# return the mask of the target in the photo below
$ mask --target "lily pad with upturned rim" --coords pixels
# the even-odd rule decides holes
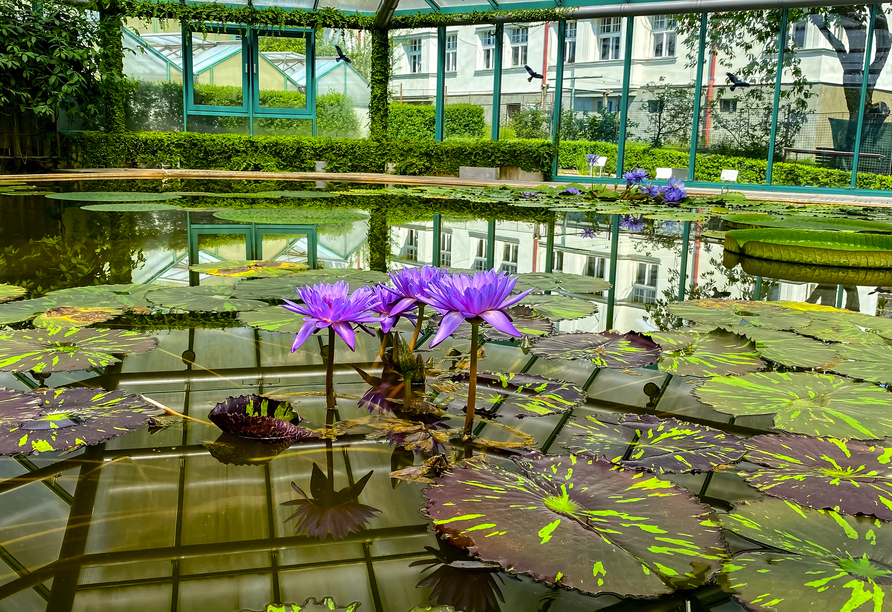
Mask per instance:
[[[81,209],[96,212],[121,212],[128,213],[151,212],[165,212],[183,209],[179,206],[160,203],[145,203],[136,202],[132,203],[120,203],[82,205]]]
[[[575,419],[568,421],[566,428],[573,438],[563,446],[572,452],[604,458],[613,463],[630,468],[647,470],[659,473],[692,472],[708,471],[738,461],[746,450],[742,440],[718,429],[677,420],[673,418],[663,420],[651,415],[616,415],[588,416],[584,419]]]
[[[307,264],[294,262],[282,261],[242,260],[215,262],[193,265],[188,268],[192,271],[217,276],[228,277],[251,278],[278,277],[285,276],[307,270]]]
[[[768,228],[770,229],[734,230],[726,232],[724,246],[725,250],[750,257],[768,260],[815,265],[862,268],[892,268],[892,236],[881,234],[870,234],[843,232]]]
[[[0,341],[0,371],[22,372],[33,371],[37,373],[84,370],[94,367],[103,367],[120,361],[114,354],[144,353],[155,348],[158,342],[155,338],[130,331],[106,330],[78,328],[51,328],[6,332]]]
[[[581,333],[557,334],[538,338],[533,341],[531,351],[536,356],[551,359],[587,360],[602,368],[627,368],[644,367],[655,363],[660,354],[660,347],[645,336],[636,332],[621,334],[614,332],[604,332],[602,333]]]
[[[17,299],[26,293],[26,289],[10,284],[0,283],[0,303]]]
[[[703,402],[722,412],[739,417],[774,413],[774,426],[779,429],[795,433],[853,439],[878,439],[892,435],[892,394],[874,384],[856,383],[843,377],[823,374],[805,373],[753,373],[737,377],[721,377],[713,378],[694,390],[694,394]]]
[[[456,468],[424,492],[429,501],[425,509],[438,532],[482,560],[498,562],[504,569],[567,588],[574,588],[589,594],[612,593],[620,596],[651,597],[707,583],[725,556],[725,545],[707,507],[697,502],[691,494],[653,475],[620,469],[607,462],[581,456],[557,455],[518,463],[520,475],[495,466]]]
[[[662,350],[658,363],[661,372],[682,376],[693,376],[702,377],[749,373],[763,369],[765,365],[752,342],[735,334],[719,330],[707,333],[691,332],[656,332],[649,334],[650,338],[658,344]]]
[[[172,309],[203,312],[231,312],[257,310],[268,305],[263,302],[256,300],[240,298],[235,296],[235,287],[226,285],[206,285],[204,286],[164,288],[152,292],[150,296],[151,301],[158,307]]]
[[[298,426],[304,420],[294,411],[290,402],[277,400],[254,394],[228,398],[214,407],[207,417],[223,431],[229,434],[244,438],[275,441],[320,438],[319,434]]]
[[[152,202],[174,200],[182,198],[177,193],[121,192],[65,192],[48,194],[45,197],[49,199],[85,202],[113,202],[117,203],[132,202]]]

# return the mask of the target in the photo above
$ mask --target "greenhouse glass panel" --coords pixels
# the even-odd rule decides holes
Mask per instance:
[[[192,104],[196,106],[225,107],[246,109],[246,98],[245,94],[250,66],[244,33],[234,29],[211,31],[206,34],[193,34],[190,41],[189,50],[191,63],[192,95]],[[195,38],[200,38],[202,42],[195,45]]]
[[[389,118],[389,133],[391,138],[397,140],[434,140],[435,134],[438,49],[438,37],[436,28],[421,28],[408,30],[392,31],[391,44],[392,68],[390,85],[391,99]]]
[[[256,85],[258,109],[280,109],[303,110],[308,109],[308,84],[313,72],[307,62],[312,60],[312,39],[302,32],[261,31],[256,34],[257,51],[253,66],[253,81]]]
[[[523,140],[548,139],[552,137],[552,111],[554,103],[555,74],[553,68],[556,56],[554,27],[542,22],[529,23],[505,24],[503,37],[500,120],[501,124],[499,135],[500,140]],[[486,37],[481,35],[481,45],[486,41]],[[482,59],[487,58],[484,45]]]
[[[892,106],[892,70],[889,66],[890,42],[889,20],[892,15],[892,4],[879,5],[875,22],[863,115],[857,174],[857,187],[872,189],[889,189],[888,177],[892,172],[892,123],[888,120]],[[853,130],[852,123],[854,96],[850,91],[849,80],[855,80],[857,67],[845,65],[843,69],[843,75],[846,107],[841,120],[831,121],[837,126],[831,129],[835,147],[843,142]],[[863,20],[863,12],[851,10],[846,18]],[[851,25],[845,31],[850,32]],[[860,73],[863,77],[863,66]],[[841,125],[847,126],[844,131]]]

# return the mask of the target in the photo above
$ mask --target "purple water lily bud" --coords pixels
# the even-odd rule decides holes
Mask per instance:
[[[282,307],[303,316],[305,321],[297,335],[291,349],[294,353],[315,331],[330,327],[344,340],[351,350],[355,350],[354,324],[375,323],[380,322],[382,318],[371,311],[379,307],[377,295],[370,287],[362,287],[350,294],[348,284],[340,281],[334,284],[323,284],[299,287],[295,290],[304,304],[299,304],[286,300]]]

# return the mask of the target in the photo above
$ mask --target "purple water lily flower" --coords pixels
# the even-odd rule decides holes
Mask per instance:
[[[633,184],[637,184],[644,180],[648,178],[648,172],[642,168],[639,168],[623,173],[622,178],[626,180],[627,186],[632,186]]]
[[[372,289],[377,299],[371,308],[372,311],[381,317],[381,325],[383,333],[387,334],[397,322],[401,316],[415,323],[415,315],[407,314],[409,310],[414,310],[416,306],[415,300],[407,297],[403,297],[392,289],[383,285],[377,285]]]
[[[596,231],[594,227],[587,227],[583,229],[581,236],[583,238],[595,238],[596,236]]]
[[[597,163],[601,156],[597,154],[592,154],[588,153],[590,154],[585,154],[585,158],[590,167],[594,167]]]
[[[444,315],[430,346],[435,346],[444,340],[457,329],[464,320],[481,319],[500,331],[516,337],[523,336],[514,326],[504,311],[531,293],[531,289],[516,295],[510,295],[518,279],[505,273],[497,273],[493,271],[481,271],[469,276],[465,274],[455,274],[444,276],[437,286],[431,287],[430,293],[422,300]]]
[[[661,193],[660,188],[651,182],[646,184],[642,184],[638,185],[638,190],[649,198],[654,198],[658,197]]]
[[[332,285],[327,284],[300,287],[295,290],[304,304],[299,304],[286,300],[283,308],[304,316],[304,323],[296,337],[291,349],[294,353],[315,331],[330,327],[344,340],[351,350],[355,350],[355,337],[353,325],[380,322],[381,317],[371,312],[378,307],[378,297],[370,287],[361,287],[351,294],[347,283],[340,281]]]
[[[639,232],[643,230],[645,226],[644,220],[628,215],[624,215],[620,222],[620,228],[632,232]]]
[[[446,270],[428,265],[418,267],[407,267],[390,273],[390,279],[394,287],[391,291],[402,298],[418,301],[427,293],[429,287],[437,284],[442,277],[446,274]]]
[[[521,195],[526,198],[531,198],[539,196],[538,192],[522,192]]]
[[[582,195],[582,191],[573,187],[567,187],[562,193],[561,191],[561,195]]]
[[[668,184],[660,190],[660,195],[665,202],[671,203],[675,203],[680,201],[686,197],[686,191],[684,187],[684,183],[672,176],[668,181]]]

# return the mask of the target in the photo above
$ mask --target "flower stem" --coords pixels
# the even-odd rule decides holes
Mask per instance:
[[[468,398],[464,431],[464,437],[469,439],[472,435],[472,428],[474,419],[476,402],[477,366],[478,336],[479,322],[473,321],[471,323],[472,330],[471,337],[470,374],[469,381]]]
[[[418,304],[418,314],[415,328],[409,344],[409,349],[413,351],[415,350],[415,345],[420,332],[424,316],[424,312],[425,304]]]
[[[335,342],[335,330],[333,326],[329,326],[328,355],[326,377],[326,404],[328,410],[335,410],[335,403],[333,377]]]

